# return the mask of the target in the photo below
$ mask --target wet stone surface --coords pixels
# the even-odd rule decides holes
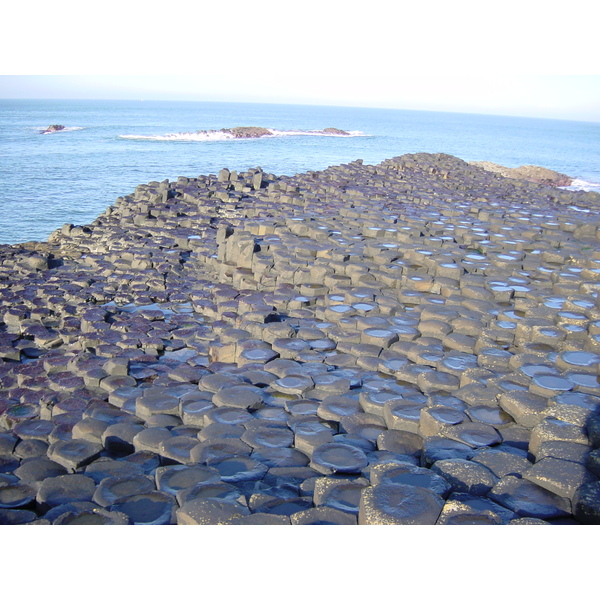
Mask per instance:
[[[44,241],[0,247],[0,524],[304,524],[600,524],[600,240],[599,195],[507,178],[445,154],[413,154],[366,166],[361,160],[306,174],[278,176],[256,169],[141,184],[86,227],[67,224]]]

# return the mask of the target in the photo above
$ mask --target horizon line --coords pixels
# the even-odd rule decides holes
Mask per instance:
[[[330,108],[381,110],[387,110],[411,112],[422,112],[500,117],[572,122],[596,124],[600,124],[600,116],[597,121],[585,119],[558,117],[544,117],[519,114],[509,114],[478,112],[470,112],[466,110],[422,109],[379,106],[365,106],[312,103],[304,103],[288,101],[225,100],[177,99],[168,99],[142,98],[138,99],[128,98],[46,98],[0,97],[0,101],[68,101],[145,102],[186,102],[209,103],[244,104],[262,104],[282,106],[308,106]]]

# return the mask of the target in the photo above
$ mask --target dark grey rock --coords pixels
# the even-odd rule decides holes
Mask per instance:
[[[435,524],[444,505],[444,500],[438,495],[425,488],[407,485],[386,483],[375,486],[366,487],[362,492],[360,504],[358,522],[363,525],[430,525]]]
[[[98,458],[103,450],[101,445],[82,439],[75,439],[67,441],[59,441],[52,444],[48,450],[48,457],[55,462],[73,471],[89,463]]]
[[[173,524],[176,505],[174,497],[166,493],[155,491],[141,493],[130,495],[118,500],[108,507],[111,512],[115,511],[126,514],[133,525],[158,525]]]
[[[515,517],[515,513],[498,504],[487,498],[461,493],[453,493],[446,501],[436,525],[501,525],[510,523]]]
[[[537,462],[523,474],[524,478],[535,483],[541,487],[550,491],[562,497],[568,498],[572,500],[575,493],[583,484],[596,480],[596,477],[587,470],[583,465],[569,461],[548,457]]]
[[[466,493],[477,496],[485,496],[494,486],[498,481],[498,477],[495,476],[492,471],[483,465],[472,461],[457,458],[436,461],[431,468],[432,471],[441,476],[450,484],[454,492],[459,492]]]
[[[36,500],[40,510],[46,511],[54,507],[74,501],[90,501],[95,493],[96,485],[93,479],[81,474],[68,474],[45,479],[41,484],[37,493]]]
[[[121,477],[106,477],[99,483],[92,499],[95,503],[103,507],[107,507],[119,500],[131,495],[149,492],[155,490],[154,482],[149,477],[139,474],[137,475],[131,475],[125,478]]]
[[[543,488],[532,482],[511,475],[507,475],[501,479],[487,495],[490,499],[513,511],[521,517],[530,517],[544,519],[555,519],[571,515],[571,501],[561,497]]]
[[[237,520],[246,515],[250,514],[249,509],[232,500],[208,498],[197,498],[184,503],[177,511],[177,525],[216,525],[235,524]]]
[[[586,524],[600,524],[600,482],[595,481],[586,483],[577,489],[573,497],[573,512],[575,519],[581,523]]]

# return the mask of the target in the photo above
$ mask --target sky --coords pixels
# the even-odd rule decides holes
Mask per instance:
[[[4,22],[24,25],[8,27],[0,42],[0,98],[65,98],[227,101],[356,106],[515,115],[600,122],[600,76],[594,16],[589,1],[573,0],[567,6],[554,0],[510,0],[485,4],[468,0],[413,2],[395,1],[305,0],[301,3],[260,0],[249,2],[226,0],[209,4],[173,0],[159,10],[140,2],[105,0],[101,10],[79,2],[58,0],[49,4],[8,6]]]

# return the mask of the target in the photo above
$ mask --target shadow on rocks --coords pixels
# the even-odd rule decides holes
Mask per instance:
[[[600,524],[600,406],[597,406],[594,411],[588,418],[586,424],[587,433],[589,441],[593,449],[586,458],[586,467],[596,478],[594,481],[586,482],[577,489],[573,498],[573,514],[576,520],[583,524]]]

